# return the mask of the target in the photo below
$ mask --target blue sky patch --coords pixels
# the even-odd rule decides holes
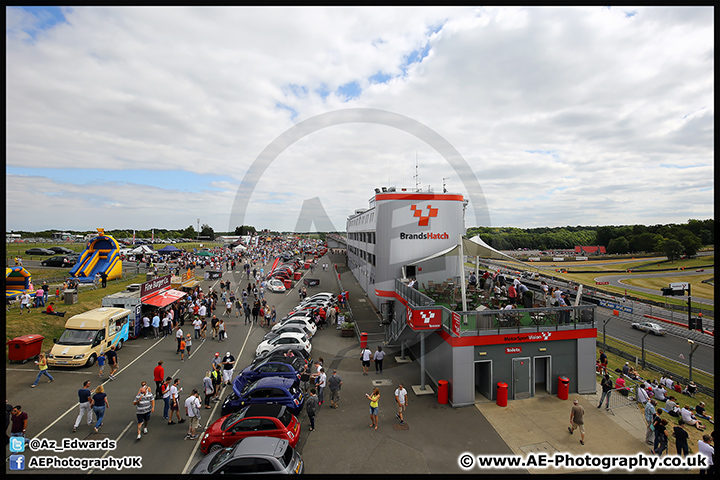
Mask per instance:
[[[278,102],[277,102],[275,106],[277,108],[286,110],[290,112],[290,116],[291,120],[294,120],[298,115],[298,111],[291,107],[285,104]]]
[[[351,100],[359,97],[362,91],[359,82],[354,81],[338,87],[337,92],[339,96],[345,97],[346,100]]]
[[[22,30],[29,35],[33,39],[35,39],[39,33],[52,29],[56,25],[60,23],[67,23],[61,7],[10,7],[13,8],[17,8],[31,14],[35,18],[35,22],[30,26],[28,26]]]

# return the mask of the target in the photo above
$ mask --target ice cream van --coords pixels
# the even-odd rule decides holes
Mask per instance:
[[[60,338],[54,339],[54,345],[46,359],[49,366],[93,366],[101,352],[107,352],[112,345],[116,345],[116,351],[120,349],[129,336],[129,327],[131,311],[127,309],[114,307],[101,307],[73,316],[67,320],[64,331]]]

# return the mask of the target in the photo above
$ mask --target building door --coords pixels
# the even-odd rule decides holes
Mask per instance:
[[[492,360],[474,361],[474,382],[475,402],[477,403],[486,400],[493,400],[492,377]]]
[[[531,379],[530,358],[525,357],[523,358],[513,358],[513,398],[516,399],[528,398],[531,394]]]
[[[533,371],[534,373],[533,396],[539,393],[543,393],[552,394],[552,386],[550,377],[551,369],[551,356],[544,356],[540,357],[533,357]]]

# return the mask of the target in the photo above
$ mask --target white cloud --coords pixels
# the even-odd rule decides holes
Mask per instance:
[[[26,32],[41,22],[16,7],[6,9],[6,94],[7,228],[35,230],[49,228],[90,229],[102,218],[106,228],[184,228],[199,216],[217,231],[226,230],[237,186],[263,149],[296,123],[336,109],[361,107],[388,110],[423,123],[449,141],[470,164],[484,191],[493,225],[538,226],[685,222],[714,216],[714,26],[711,8],[295,8],[76,8],[65,10],[66,21],[30,37]],[[444,159],[421,140],[394,128],[379,125],[351,124],[327,127],[298,141],[277,157],[255,189],[245,222],[260,228],[293,229],[303,200],[319,196],[334,224],[341,229],[348,214],[365,205],[377,185],[415,186],[415,154],[419,159],[419,182],[440,192],[445,177],[451,189],[465,193],[460,180]],[[152,187],[115,182],[119,171],[167,171]],[[45,171],[70,168],[78,180],[53,181]],[[360,94],[350,101],[337,93],[338,88],[356,81]],[[196,183],[178,185],[180,170],[200,174]],[[382,83],[370,80],[380,73]]]

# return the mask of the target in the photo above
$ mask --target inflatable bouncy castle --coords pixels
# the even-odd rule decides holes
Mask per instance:
[[[23,293],[29,291],[32,296],[34,296],[36,292],[32,291],[31,274],[21,266],[16,266],[11,268],[10,267],[6,268],[6,301],[14,299]]]
[[[117,241],[111,236],[104,234],[104,229],[97,228],[99,235],[91,239],[88,243],[86,248],[80,255],[77,262],[70,271],[70,276],[75,278],[81,283],[92,283],[98,273],[107,276],[106,280],[111,280],[122,276],[122,262],[120,258],[119,245]]]

